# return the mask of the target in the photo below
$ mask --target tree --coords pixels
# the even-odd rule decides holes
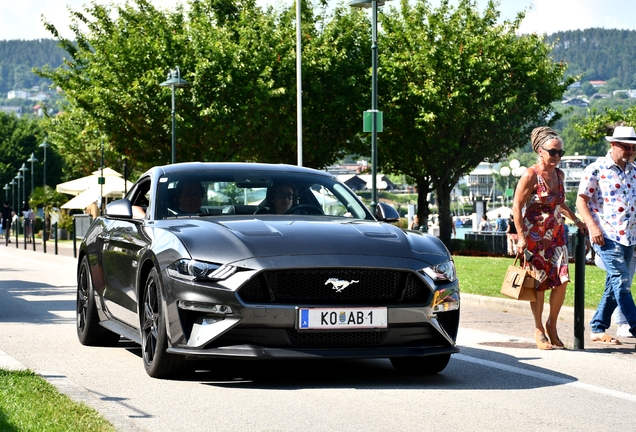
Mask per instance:
[[[177,161],[198,160],[244,160],[296,163],[296,92],[294,11],[258,8],[254,0],[211,0],[191,1],[189,10],[159,11],[146,0],[131,0],[111,13],[111,8],[93,3],[72,16],[77,24],[74,28],[76,42],[60,38],[60,42],[69,55],[64,67],[43,69],[38,72],[63,88],[69,104],[66,113],[51,122],[51,136],[68,160],[90,166],[87,161],[94,158],[104,136],[107,164],[127,158],[130,166],[142,171],[153,165],[168,163],[171,157],[171,91],[159,87],[169,67],[179,66],[190,87],[177,90]],[[331,22],[324,15],[315,15],[311,4],[303,8],[303,98],[305,117],[303,124],[303,161],[306,166],[324,167],[349,152],[360,153],[363,149],[356,135],[360,127],[360,113],[352,111],[370,92],[359,81],[365,78],[365,36],[368,24],[363,15],[342,7],[335,10]],[[46,27],[59,39],[59,33],[49,22]]]
[[[41,119],[25,116],[19,118],[12,114],[0,113],[0,186],[10,182],[17,174],[23,163],[31,171],[31,166],[26,160],[33,154],[40,161],[34,164],[33,180],[35,186],[41,186],[43,180],[42,159],[42,150],[38,148],[44,137]],[[47,183],[52,184],[60,183],[62,177],[62,168],[63,162],[52,148],[47,153]],[[25,173],[26,177],[25,182],[27,186],[25,197],[30,191],[31,175],[30,171]]]
[[[520,13],[513,22],[498,23],[499,13],[491,0],[481,16],[474,1],[460,0],[454,9],[448,0],[442,0],[438,9],[432,9],[426,0],[411,2],[402,0],[399,9],[389,9],[381,18],[382,29],[380,69],[381,107],[385,112],[385,129],[379,144],[380,164],[416,179],[427,179],[437,192],[440,221],[440,238],[450,247],[450,194],[455,184],[483,160],[498,161],[515,149],[527,143],[530,132],[535,126],[545,124],[552,113],[550,103],[559,99],[573,79],[562,79],[566,66],[549,59],[551,48],[540,35],[517,36],[516,31],[523,17]],[[417,193],[425,193],[426,189],[422,188]]]
[[[600,142],[605,150],[600,154],[604,155],[608,148],[607,142],[603,137],[612,135],[614,128],[617,123],[623,123],[627,125],[636,125],[636,105],[625,109],[623,107],[613,108],[606,108],[601,112],[595,110],[591,110],[588,116],[583,122],[574,126],[581,135],[588,140]]]

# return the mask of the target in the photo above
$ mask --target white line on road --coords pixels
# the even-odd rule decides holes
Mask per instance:
[[[575,380],[558,377],[544,373],[532,371],[517,367],[469,356],[460,354],[454,354],[453,359],[472,363],[488,367],[522,375],[543,380],[557,384],[565,385],[592,392],[621,399],[627,400],[631,402],[636,402],[636,395],[580,382]]]

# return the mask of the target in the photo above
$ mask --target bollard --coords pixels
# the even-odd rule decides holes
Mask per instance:
[[[579,230],[576,236],[577,239],[575,253],[575,281],[574,304],[574,349],[584,349],[585,317],[585,270],[586,260],[585,256],[586,244],[586,236]]]
[[[76,231],[76,220],[74,216],[73,218],[72,232],[73,244],[73,257],[76,258],[77,258],[77,250]]]
[[[53,225],[52,232],[55,233],[54,240],[55,238],[54,245],[54,252],[56,256],[58,253],[58,224],[57,222]]]

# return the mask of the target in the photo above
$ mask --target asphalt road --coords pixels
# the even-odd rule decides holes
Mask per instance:
[[[59,256],[9,246],[0,248],[0,367],[25,367],[43,375],[63,391],[93,406],[123,431],[210,431],[225,430],[248,431],[404,431],[437,430],[516,431],[621,431],[632,430],[636,419],[636,360],[633,340],[617,348],[586,342],[586,350],[537,351],[532,340],[532,321],[527,303],[463,296],[461,326],[458,340],[462,353],[454,355],[448,367],[440,375],[425,377],[396,375],[388,360],[343,361],[220,362],[202,366],[198,372],[179,380],[156,380],[144,373],[139,347],[126,341],[114,348],[95,348],[80,346],[75,333],[75,259],[62,252]],[[571,310],[564,310],[559,332],[566,345],[573,346]]]

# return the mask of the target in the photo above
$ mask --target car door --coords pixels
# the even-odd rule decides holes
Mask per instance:
[[[106,307],[112,317],[132,327],[138,328],[138,313],[137,279],[139,259],[142,252],[148,245],[148,240],[144,233],[144,228],[146,217],[143,213],[133,213],[133,219],[116,219],[102,232],[102,264],[104,271],[105,290],[103,296]],[[145,210],[149,203],[149,197],[150,179],[137,184],[130,194],[133,206]]]

